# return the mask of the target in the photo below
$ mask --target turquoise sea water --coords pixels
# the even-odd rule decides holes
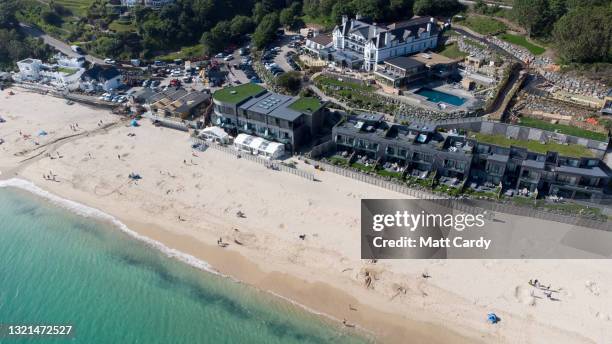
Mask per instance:
[[[0,343],[269,343],[363,343],[368,341],[362,337],[343,333],[344,329],[283,300],[225,278],[201,271],[177,260],[166,257],[163,253],[147,246],[108,224],[77,215],[24,191],[12,188],[0,188],[0,324],[69,324],[74,326],[74,337],[66,339],[55,338],[17,339],[0,338]]]

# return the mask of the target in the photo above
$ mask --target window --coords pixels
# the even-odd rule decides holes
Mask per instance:
[[[491,174],[497,175],[501,175],[502,173],[503,168],[501,165],[495,164],[489,164],[487,168],[487,172]]]
[[[415,152],[413,156],[413,160],[417,161],[426,162],[432,162],[433,160],[433,156],[429,154],[425,154],[420,152]]]
[[[575,185],[576,183],[577,178],[576,177],[567,175],[559,174],[557,177],[557,181],[571,185]]]
[[[592,186],[594,187],[599,185],[600,178],[590,178],[587,180],[587,184],[588,186]]]

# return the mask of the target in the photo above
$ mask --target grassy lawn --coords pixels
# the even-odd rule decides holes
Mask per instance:
[[[160,60],[171,61],[177,59],[182,59],[187,60],[190,58],[203,55],[203,46],[200,44],[198,44],[193,46],[183,47],[180,51],[164,55],[159,56],[155,57]]]
[[[373,166],[367,166],[363,164],[356,162],[350,165],[354,168],[360,170],[364,172],[368,172],[372,171]]]
[[[71,10],[75,16],[84,17],[86,14],[87,10],[94,1],[95,0],[55,0],[55,2],[62,5],[67,8]],[[45,1],[48,2],[50,1]]]
[[[453,43],[449,45],[445,45],[442,50],[441,49],[438,53],[442,55],[452,59],[456,59],[463,58],[468,55],[468,54],[459,50],[458,45],[459,44]]]
[[[333,28],[335,24],[335,22],[327,16],[316,17],[312,17],[307,15],[305,15],[301,17],[302,21],[307,24],[314,24],[319,25],[325,28]]]
[[[336,78],[321,75],[314,79],[315,85],[323,91],[327,95],[346,103],[353,108],[362,109],[369,109],[378,111],[391,113],[397,110],[397,105],[383,100],[374,93],[374,87],[360,83],[341,81]]]
[[[406,179],[406,183],[410,186],[420,186],[424,188],[430,188],[432,184],[432,178],[430,177],[425,179],[421,179],[413,176],[407,176]]]
[[[475,138],[480,142],[505,147],[515,146],[525,148],[533,152],[544,154],[548,151],[554,151],[563,156],[574,157],[593,157],[593,153],[587,148],[581,145],[571,144],[567,145],[549,142],[550,143],[543,144],[537,141],[529,140],[520,140],[507,138],[501,135],[492,135],[479,133],[475,133]]]
[[[302,97],[288,107],[292,109],[300,112],[307,113],[311,113],[315,112],[322,107],[322,105],[317,98],[311,97]]]
[[[460,22],[460,24],[466,26],[471,29],[483,35],[489,35],[503,32],[508,28],[505,24],[497,20],[491,18],[485,17],[476,16],[472,16]]]
[[[230,87],[226,87],[217,91],[213,95],[214,99],[225,103],[236,104],[250,97],[258,94],[265,90],[264,88],[258,85],[251,83],[247,83],[242,85]]]
[[[136,30],[136,26],[132,23],[125,23],[117,21],[113,21],[113,22],[109,24],[109,29],[119,33],[122,32],[135,32]]]
[[[402,173],[398,172],[389,171],[384,169],[379,169],[381,170],[376,170],[376,173],[381,176],[385,177],[389,177],[401,180],[402,178]]]
[[[526,206],[538,209],[554,211],[568,215],[577,215],[595,218],[602,220],[605,220],[607,216],[603,214],[600,208],[596,207],[588,207],[580,204],[568,202],[566,203],[549,203],[541,199],[535,200],[530,198],[520,197],[513,197],[509,199],[514,203],[520,206]]]
[[[498,36],[503,40],[512,44],[524,47],[525,48],[535,55],[540,55],[544,53],[546,49],[527,41],[526,37],[512,34],[505,33]]]
[[[607,135],[602,133],[595,132],[567,125],[555,124],[542,120],[528,117],[520,117],[520,125],[551,131],[556,131],[563,134],[590,139],[601,141],[607,141]]]
[[[341,166],[347,166],[348,164],[348,159],[337,156],[332,156],[328,158],[328,160],[332,165]]]
[[[350,89],[359,91],[363,91],[370,92],[374,91],[373,87],[369,86],[359,83],[355,83],[343,81],[337,80],[339,79],[324,76],[320,76],[315,79],[317,84],[324,86],[334,86],[339,87],[345,89]]]
[[[64,67],[60,67],[59,66],[58,71],[67,74],[69,76],[74,74],[79,70],[75,68]]]

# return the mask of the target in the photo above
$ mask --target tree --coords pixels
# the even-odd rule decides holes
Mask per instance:
[[[15,67],[15,62],[28,57],[38,58],[43,60],[49,58],[52,54],[52,49],[41,40],[43,39],[27,38],[16,30],[0,29],[0,69],[11,68]]]
[[[477,13],[481,13],[481,14],[486,12],[488,6],[487,5],[484,1],[485,0],[477,0],[473,8]]]
[[[231,26],[230,22],[225,21],[221,21],[216,24],[210,31],[206,32],[202,35],[201,42],[204,47],[204,54],[210,55],[217,52],[221,51],[225,48],[226,44],[230,42],[232,37],[230,35],[231,30]]]
[[[281,25],[287,28],[295,28],[299,22],[299,16],[301,11],[300,4],[296,2],[289,7],[282,10],[279,15],[279,21]]]
[[[257,27],[253,35],[253,43],[257,49],[262,49],[275,38],[276,32],[280,24],[279,23],[278,14],[276,12],[265,15]]]
[[[527,31],[529,36],[533,34],[537,35],[542,34],[548,25],[550,17],[550,13],[547,0],[514,0],[513,10],[515,17],[520,25],[524,27]]]
[[[295,94],[299,91],[301,84],[301,74],[295,71],[291,71],[280,75],[276,80],[277,85]]]
[[[384,9],[383,5],[377,0],[353,0],[350,4],[354,11],[364,17],[375,21],[379,21],[383,19],[384,13],[383,11]]]
[[[389,14],[387,19],[391,21],[396,20],[407,19],[413,17],[414,0],[390,0],[389,5],[389,11],[385,11]]]
[[[233,38],[238,38],[241,36],[253,31],[255,25],[252,19],[246,16],[239,15],[235,17],[231,20],[230,27],[230,31]]]
[[[549,3],[549,9],[551,20],[551,21],[555,22],[564,15],[567,11],[567,0],[550,0]]]
[[[290,8],[286,8],[282,10],[281,11],[279,15],[279,20],[280,24],[284,27],[289,28],[293,27],[295,20],[295,16],[293,12]]]
[[[41,14],[41,17],[45,23],[56,26],[60,26],[62,23],[62,18],[56,13],[52,11],[46,10]]]
[[[414,10],[415,14],[420,15],[427,15],[436,16],[443,15],[450,16],[455,14],[460,11],[464,7],[456,0],[416,0],[414,4]]]
[[[351,6],[347,3],[343,1],[342,1],[335,4],[332,9],[332,18],[334,22],[338,23],[340,22],[343,15],[352,16],[354,15],[354,12]]]
[[[594,62],[612,62],[612,24],[612,6],[602,6],[600,7],[578,7],[571,10],[558,21],[554,24],[553,36],[556,43],[560,57],[565,62],[591,63]]]
[[[3,28],[10,29],[18,27],[18,21],[15,16],[16,13],[19,8],[18,0],[0,0],[0,29]]]
[[[264,16],[268,13],[261,2],[257,2],[254,7],[252,16],[255,23],[260,23]]]

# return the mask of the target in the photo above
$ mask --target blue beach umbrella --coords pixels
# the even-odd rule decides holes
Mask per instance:
[[[500,320],[500,318],[494,313],[489,313],[487,316],[487,321],[492,324],[495,324],[499,322]]]

